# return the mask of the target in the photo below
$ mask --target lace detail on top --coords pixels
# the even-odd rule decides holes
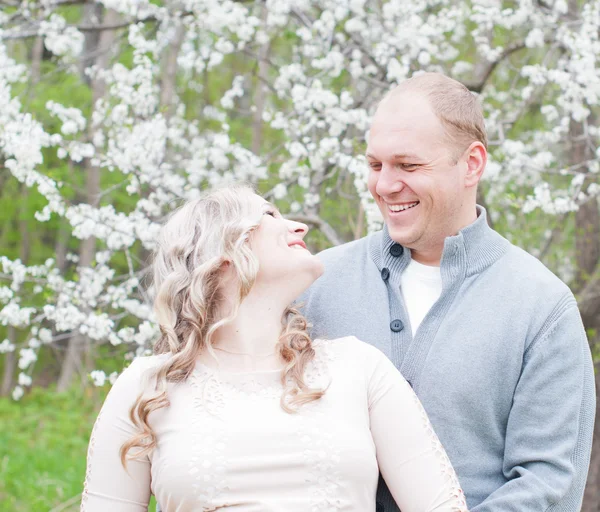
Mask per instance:
[[[313,341],[313,348],[315,351],[315,355],[305,369],[305,381],[310,387],[319,388],[326,388],[330,382],[329,364],[334,361],[334,357],[332,353],[331,346],[336,341],[318,339]]]
[[[82,493],[82,499],[81,503],[80,512],[85,512],[87,503],[89,496],[88,494],[89,490],[89,484],[91,480],[92,467],[91,463],[95,447],[95,435],[97,431],[99,423],[100,423],[102,414],[100,412],[97,418],[91,433],[87,456],[87,461],[86,474],[84,482],[84,487]]]
[[[224,405],[224,395],[230,394],[241,395],[248,399],[275,398],[280,399],[283,392],[283,387],[281,383],[281,372],[277,370],[261,372],[236,373],[232,372],[223,372],[199,363],[193,375],[201,375],[203,380],[202,389],[202,394],[207,411],[214,415],[218,415]],[[328,364],[334,359],[329,346],[333,341],[315,340],[312,345],[315,350],[315,356],[306,366],[304,374],[305,383],[310,387],[317,388],[326,388],[330,381],[329,377]]]
[[[227,488],[227,461],[223,455],[228,442],[223,428],[219,428],[219,420],[226,406],[227,398],[236,397],[245,400],[280,400],[283,392],[280,371],[241,373],[227,373],[199,364],[196,371],[192,374],[190,380],[197,393],[194,399],[195,419],[192,427],[195,433],[190,464],[190,472],[195,481],[199,463],[206,469],[204,479],[193,484],[193,489],[203,512],[215,511],[219,506],[218,499],[222,491]],[[304,459],[308,472],[306,479],[311,489],[311,512],[339,511],[344,503],[339,497],[339,477],[337,469],[341,460],[333,435],[327,428],[327,419],[318,400],[302,405],[296,415],[297,420],[294,439],[299,439],[304,447]],[[330,342],[319,340],[314,342],[315,356],[306,366],[304,377],[307,385],[314,388],[326,388],[330,382],[329,363],[334,359],[329,347]],[[202,412],[208,413],[213,418],[208,420]]]
[[[443,477],[450,487],[452,496],[456,498],[459,502],[458,506],[453,506],[452,512],[469,512],[467,506],[465,496],[449,458],[439,439],[435,433],[425,410],[417,396],[406,381],[405,384],[412,394],[416,404],[419,410],[428,435],[430,439],[434,451],[441,464]]]
[[[301,440],[304,446],[304,459],[309,472],[306,479],[311,488],[311,512],[324,512],[340,510],[344,504],[339,497],[339,479],[338,468],[341,461],[339,449],[334,441],[334,437],[332,433],[326,430],[327,421],[315,402],[312,414],[304,417],[297,430],[296,434]],[[311,407],[312,404],[308,404],[304,407]]]
[[[225,400],[221,384],[214,374],[193,372],[190,378],[191,384],[195,391],[193,402],[194,411],[192,423],[192,440],[189,472],[192,477],[192,490],[203,512],[211,512],[217,510],[220,506],[215,501],[226,487],[227,459],[225,455],[225,450],[228,440],[223,428],[219,428],[218,417],[225,406]],[[202,467],[203,478],[198,477]]]
[[[318,400],[302,406],[308,414],[300,414],[303,420],[300,424],[297,433],[305,447],[304,452],[305,463],[310,470],[306,480],[311,486],[311,512],[323,512],[340,510],[344,504],[339,497],[339,476],[338,469],[341,459],[338,445],[334,442],[334,436],[327,428],[327,420]],[[329,364],[335,359],[330,349],[333,342],[326,340],[315,340],[312,345],[315,350],[315,357],[307,366],[305,373],[305,382],[311,387],[325,389],[330,383],[330,377]]]

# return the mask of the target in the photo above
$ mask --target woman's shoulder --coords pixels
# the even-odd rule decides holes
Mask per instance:
[[[169,357],[165,354],[160,355],[140,356],[133,359],[129,365],[122,371],[113,387],[117,389],[122,388],[127,388],[140,390],[146,385],[148,381],[153,375],[155,370],[161,366]]]
[[[124,371],[143,373],[149,370],[156,369],[165,362],[168,358],[168,354],[158,354],[160,355],[155,355],[139,356],[134,358],[131,363]]]

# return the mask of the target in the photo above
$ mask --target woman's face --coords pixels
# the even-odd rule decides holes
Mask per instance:
[[[250,240],[251,247],[259,262],[259,270],[256,283],[279,285],[286,283],[290,288],[290,292],[296,297],[311,285],[323,272],[323,263],[307,249],[303,239],[309,230],[305,224],[285,219],[273,205],[257,195],[253,195],[251,199],[260,210],[262,214],[259,227],[252,234]]]

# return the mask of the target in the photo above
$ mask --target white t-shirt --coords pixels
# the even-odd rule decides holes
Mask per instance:
[[[442,291],[442,281],[440,267],[424,265],[412,260],[402,275],[401,280],[401,290],[410,320],[413,336],[416,332],[420,324],[430,309],[440,296]]]

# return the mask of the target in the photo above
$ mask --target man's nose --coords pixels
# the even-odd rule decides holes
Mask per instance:
[[[376,191],[379,196],[386,196],[397,193],[402,191],[405,185],[400,174],[396,169],[389,165],[384,164],[380,172],[376,187]]]

